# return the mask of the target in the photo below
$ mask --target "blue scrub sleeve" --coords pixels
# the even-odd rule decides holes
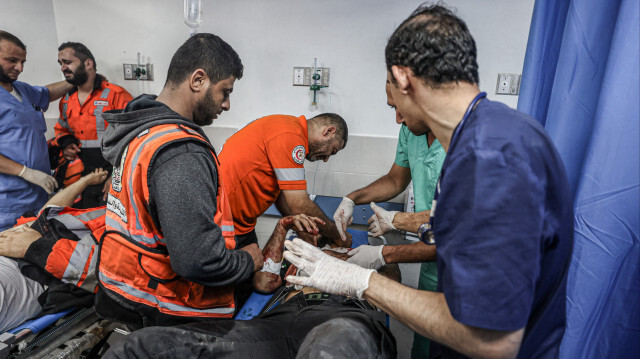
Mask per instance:
[[[536,174],[545,172],[532,167],[523,149],[514,150],[502,148],[498,150],[470,151],[460,156],[460,152],[446,164],[446,171],[442,182],[447,184],[442,190],[437,204],[435,233],[438,249],[438,269],[441,274],[441,286],[453,317],[464,324],[494,330],[516,330],[526,326],[534,297],[535,285],[540,273],[541,249],[541,233],[543,224],[545,192],[544,185],[545,181]]]
[[[50,96],[49,91],[46,87],[34,86],[33,88],[35,91],[35,96],[33,99],[34,104],[37,104],[44,112],[48,109],[50,101]]]

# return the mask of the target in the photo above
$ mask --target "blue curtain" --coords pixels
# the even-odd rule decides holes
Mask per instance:
[[[567,327],[561,348],[561,358],[640,358],[640,104],[640,9],[639,0],[536,0],[523,72],[518,108],[544,124],[562,156],[574,196],[575,214],[574,251],[568,280]]]

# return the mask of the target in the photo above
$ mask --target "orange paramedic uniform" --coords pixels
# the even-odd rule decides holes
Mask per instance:
[[[62,135],[72,134],[81,144],[81,148],[99,148],[102,137],[107,126],[107,122],[102,117],[102,112],[118,109],[123,109],[133,97],[123,88],[103,80],[100,76],[96,76],[93,92],[89,95],[82,105],[79,102],[77,88],[75,88],[61,99],[59,104],[60,116],[58,121],[54,127],[56,137]]]
[[[207,287],[178,276],[172,269],[170,255],[161,230],[156,224],[149,211],[149,188],[147,183],[151,162],[158,150],[169,144],[184,141],[195,141],[208,145],[208,141],[194,130],[174,124],[157,125],[142,132],[130,142],[122,157],[120,167],[115,169],[106,212],[106,231],[101,243],[100,256],[98,263],[98,277],[100,286],[107,294],[114,293],[119,303],[129,310],[142,311],[146,308],[155,308],[160,313],[172,316],[199,318],[231,318],[235,310],[234,286]],[[219,183],[217,197],[217,212],[212,220],[221,227],[227,250],[235,248],[235,237],[230,210],[223,188]]]
[[[221,175],[231,206],[236,234],[241,235],[250,232],[254,229],[258,217],[263,214],[276,199],[282,190],[307,190],[303,163],[308,152],[308,143],[307,122],[304,116],[271,115],[254,121],[237,132],[226,141],[220,153],[219,157],[222,168]]]

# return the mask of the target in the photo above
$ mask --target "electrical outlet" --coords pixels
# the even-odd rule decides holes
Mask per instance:
[[[133,65],[131,64],[123,64],[124,79],[127,80],[134,80],[135,78],[135,76],[133,70]]]
[[[308,67],[294,67],[293,78],[293,85],[296,86],[310,86],[312,82],[311,77],[312,68]]]
[[[502,73],[498,75],[496,90],[495,94],[512,95],[519,95],[519,90],[521,78],[521,74],[514,74]]]
[[[295,86],[303,86],[304,84],[304,68],[300,68],[294,67],[293,84]]]
[[[144,81],[153,81],[154,78],[153,73],[153,64],[149,63],[146,64],[142,64],[138,66],[138,64],[123,64],[124,80],[136,80],[138,79]]]
[[[312,77],[313,67],[294,67],[293,76],[293,86],[309,86],[315,83]],[[328,87],[329,85],[330,73],[330,69],[326,67],[316,68],[316,73],[320,75],[320,79],[317,81],[317,85]]]

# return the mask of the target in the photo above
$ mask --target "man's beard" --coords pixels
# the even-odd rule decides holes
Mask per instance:
[[[193,114],[193,120],[197,125],[202,126],[207,126],[212,124],[215,116],[219,113],[220,106],[217,105],[213,99],[212,92],[213,94],[213,89],[211,86],[207,91],[203,99],[196,104],[195,110]]]
[[[309,152],[306,157],[307,160],[311,162],[317,161],[317,157],[319,153],[323,152],[330,147],[331,143],[331,140],[326,140],[326,141],[318,143],[309,143]]]
[[[12,83],[17,80],[15,80],[10,77],[9,76],[4,70],[1,66],[0,68],[0,82],[3,83]]]
[[[86,72],[86,68],[83,62],[78,68],[77,68],[75,72],[72,72],[73,76],[72,78],[68,79],[66,79],[67,82],[75,86],[79,86],[87,82],[88,78],[88,73]]]

